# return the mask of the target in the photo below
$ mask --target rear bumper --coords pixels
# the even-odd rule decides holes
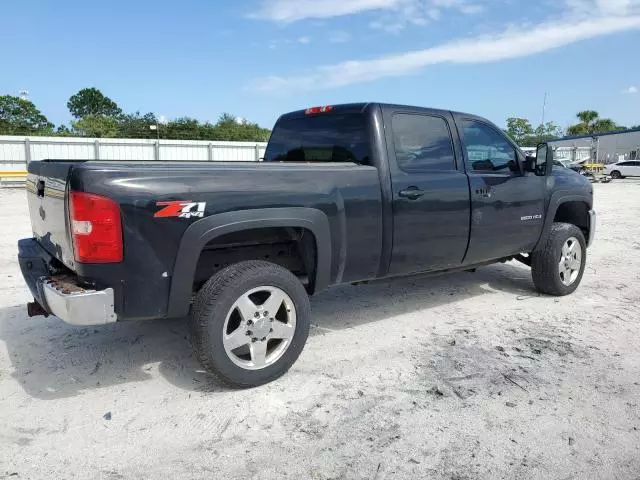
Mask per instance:
[[[18,242],[19,249],[18,258],[23,276],[34,298],[43,310],[58,317],[67,323],[75,325],[99,325],[116,322],[117,318],[114,309],[114,291],[110,288],[102,290],[93,290],[82,287],[73,276],[61,274],[52,267],[53,259],[40,245],[35,239],[23,239]]]
[[[117,317],[114,311],[114,290],[110,288],[103,290],[84,290],[76,284],[66,282],[62,284],[59,279],[54,277],[41,279],[45,303],[43,307],[67,323],[75,325],[101,325],[116,322]]]
[[[589,235],[587,241],[587,247],[591,246],[595,237],[596,227],[596,212],[593,210],[589,210],[590,223],[589,230]]]

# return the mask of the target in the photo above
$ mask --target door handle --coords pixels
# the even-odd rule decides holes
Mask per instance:
[[[421,197],[425,194],[425,192],[415,187],[410,187],[409,189],[403,190],[399,192],[399,196],[403,198],[407,198],[411,200],[415,200]]]
[[[37,196],[40,197],[44,197],[45,187],[45,182],[41,180],[40,179],[37,183],[36,187],[37,189]]]

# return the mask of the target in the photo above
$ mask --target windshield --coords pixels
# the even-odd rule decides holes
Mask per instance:
[[[351,162],[361,164],[369,164],[369,145],[365,119],[362,114],[329,114],[290,118],[285,118],[278,121],[273,131],[265,153],[264,162]]]

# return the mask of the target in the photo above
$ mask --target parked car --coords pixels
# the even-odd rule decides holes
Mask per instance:
[[[606,165],[606,173],[610,175],[613,179],[618,179],[626,177],[631,177],[640,176],[640,161],[623,161],[612,164]]]
[[[569,168],[572,163],[571,159],[567,158],[554,158],[554,165],[560,167]]]
[[[311,314],[309,296],[334,285],[405,275],[470,270],[483,265],[517,259],[530,266],[536,290],[551,295],[568,295],[580,285],[595,229],[592,188],[588,181],[569,169],[553,168],[553,149],[541,143],[536,157],[528,157],[495,125],[479,116],[427,108],[369,103],[308,108],[281,116],[275,125],[262,162],[164,162],[43,160],[29,163],[27,189],[33,236],[18,243],[21,270],[35,300],[28,305],[29,315],[55,315],[71,324],[86,325],[160,318],[190,318],[194,348],[203,367],[231,385],[245,387],[266,383],[285,373],[300,355],[309,333]]]

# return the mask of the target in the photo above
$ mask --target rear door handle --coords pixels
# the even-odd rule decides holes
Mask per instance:
[[[414,187],[412,188],[410,187],[409,189],[403,190],[399,192],[399,196],[403,198],[407,198],[411,200],[415,200],[421,197],[425,194],[425,192]]]
[[[45,187],[45,182],[41,180],[40,179],[37,183],[37,196],[40,197],[44,197]]]

